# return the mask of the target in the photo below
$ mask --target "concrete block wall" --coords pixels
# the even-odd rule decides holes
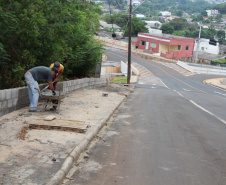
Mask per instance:
[[[16,88],[10,89],[0,90],[0,116],[4,115],[11,112],[29,105],[29,102],[28,91],[27,87],[19,87],[21,88]],[[71,81],[58,82],[57,87],[57,91],[62,91],[68,93],[72,92],[79,89],[86,88],[91,88],[95,86],[108,85],[106,84],[110,83],[110,79],[106,78],[82,78],[84,79],[70,80]],[[40,84],[39,87],[41,90],[48,85],[46,84]]]

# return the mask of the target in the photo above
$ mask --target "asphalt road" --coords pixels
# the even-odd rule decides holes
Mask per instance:
[[[86,164],[72,176],[72,180],[66,184],[94,185],[98,184],[103,185],[196,185],[226,185],[226,96],[226,92],[204,84],[201,82],[205,79],[213,78],[220,76],[208,75],[196,75],[186,76],[170,68],[156,62],[143,59],[144,58],[132,56],[132,61],[142,65],[160,80],[148,82],[148,79],[139,82],[133,93],[119,110],[117,117],[113,120],[108,132],[93,149],[89,158]],[[124,51],[110,50],[107,53],[109,61],[119,61],[127,59],[127,55]],[[91,161],[95,164],[93,170],[87,170]]]

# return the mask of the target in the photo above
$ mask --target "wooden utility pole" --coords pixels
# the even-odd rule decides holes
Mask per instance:
[[[128,38],[128,64],[127,79],[127,84],[130,84],[131,74],[131,27],[132,23],[131,25],[132,10],[132,0],[130,0],[130,6],[129,15],[129,19],[128,24],[129,22]]]

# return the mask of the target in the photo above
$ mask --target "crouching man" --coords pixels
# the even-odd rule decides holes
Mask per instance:
[[[54,67],[50,69],[50,68],[43,66],[39,66],[29,69],[25,74],[25,80],[28,87],[29,98],[30,102],[30,107],[29,111],[31,112],[35,112],[39,111],[37,108],[37,107],[39,96],[38,88],[39,90],[38,82],[36,81],[47,81],[48,85],[49,85],[49,89],[53,91],[55,94],[52,81],[53,77],[53,76],[57,75],[58,71],[58,69]]]

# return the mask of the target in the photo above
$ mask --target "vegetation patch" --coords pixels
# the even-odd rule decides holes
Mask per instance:
[[[119,76],[121,77],[116,77],[110,82],[113,83],[127,83],[127,77],[125,76]]]
[[[220,58],[222,59],[215,60],[212,62],[222,64],[226,64],[226,59],[224,58]]]

